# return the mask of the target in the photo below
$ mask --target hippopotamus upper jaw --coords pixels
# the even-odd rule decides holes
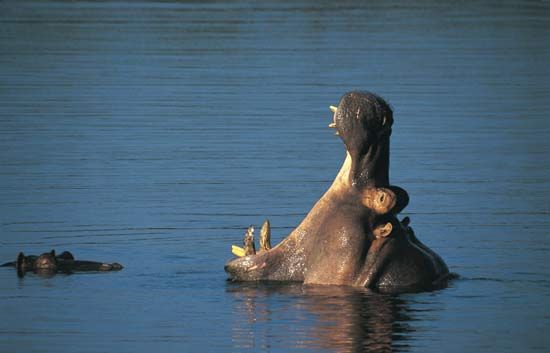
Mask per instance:
[[[343,141],[352,160],[352,165],[350,174],[351,182],[354,186],[363,187],[384,186],[389,185],[389,155],[391,128],[393,121],[393,113],[390,107],[383,99],[372,93],[350,92],[342,97],[337,107],[333,107],[334,113],[334,123],[329,126],[337,128],[337,133]]]

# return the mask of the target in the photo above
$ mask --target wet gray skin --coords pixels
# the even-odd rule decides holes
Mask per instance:
[[[271,249],[228,261],[225,267],[231,281],[298,281],[306,284],[359,286],[386,292],[396,292],[426,290],[443,287],[449,277],[449,271],[443,260],[433,251],[419,241],[410,227],[408,217],[400,223],[396,216],[409,203],[406,191],[389,183],[389,161],[390,139],[393,121],[393,111],[383,99],[372,93],[350,92],[343,96],[334,112],[332,127],[336,129],[346,148],[346,158],[332,185],[313,207],[301,223],[280,243]]]
[[[38,256],[34,255],[25,256],[22,252],[19,253],[16,261],[4,263],[0,267],[12,267],[16,268],[18,276],[22,277],[28,272],[32,272],[44,275],[49,275],[57,273],[69,273],[95,271],[115,271],[123,269],[123,266],[118,263],[106,263],[91,261],[79,260],[75,260],[74,256],[69,252],[65,251],[58,255],[57,256],[54,250],[42,254]]]

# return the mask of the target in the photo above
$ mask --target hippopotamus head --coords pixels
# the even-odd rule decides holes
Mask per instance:
[[[330,187],[296,228],[274,248],[263,248],[257,254],[252,246],[250,252],[234,245],[231,252],[239,257],[226,263],[225,269],[231,280],[242,281],[274,280],[279,281],[298,281],[308,285],[353,285],[387,292],[430,289],[435,287],[447,277],[448,269],[440,257],[417,239],[409,226],[409,220],[399,221],[396,215],[407,206],[409,199],[406,190],[389,184],[389,152],[393,120],[393,112],[389,105],[377,95],[366,92],[350,92],[342,96],[337,107],[332,105],[333,121],[329,126],[336,129],[346,148],[347,154],[343,164]],[[248,234],[244,242],[245,247],[254,238]]]
[[[54,273],[57,269],[58,265],[58,261],[54,249],[50,252],[46,252],[38,256],[33,255],[25,256],[23,252],[20,252],[15,262],[11,264],[16,268],[18,276],[23,277],[27,271],[32,271],[39,272],[45,274],[50,273]]]
[[[364,92],[350,92],[341,97],[338,107],[333,107],[334,113],[334,123],[330,126],[337,129],[337,134],[341,137],[352,160],[352,164],[350,176],[352,184],[362,187],[367,186],[385,186],[389,184],[388,170],[389,166],[389,140],[391,133],[391,127],[393,123],[393,112],[389,105],[380,97],[372,93]]]
[[[57,267],[57,262],[54,249],[51,252],[42,254],[35,260],[34,267],[35,270],[48,271],[55,271]]]

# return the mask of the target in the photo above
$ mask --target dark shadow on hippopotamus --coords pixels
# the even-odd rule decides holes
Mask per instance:
[[[116,271],[120,270],[124,267],[118,263],[111,263],[111,264],[99,262],[82,260],[75,260],[74,256],[69,251],[63,251],[60,255],[56,255],[55,250],[38,255],[30,255],[26,256],[21,252],[19,253],[16,261],[4,263],[0,267],[12,267],[16,268],[19,277],[23,277],[28,272],[33,272],[37,274],[49,276],[58,273],[63,273],[68,274],[76,272],[109,271]]]
[[[409,203],[406,191],[389,183],[389,156],[393,117],[392,109],[383,99],[373,93],[349,92],[342,97],[337,107],[330,107],[334,113],[333,122],[328,126],[336,129],[347,150],[344,163],[331,186],[317,202],[302,222],[283,241],[273,248],[266,248],[229,261],[225,267],[230,279],[236,281],[295,281],[307,284],[360,286],[383,292],[397,292],[429,290],[444,287],[450,276],[446,264],[437,254],[418,240],[409,224],[408,217],[400,222],[396,216]]]

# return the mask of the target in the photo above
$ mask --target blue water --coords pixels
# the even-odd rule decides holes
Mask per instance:
[[[184,2],[1,1],[0,10],[0,262],[13,260],[19,251],[31,254],[69,249],[77,258],[122,263],[126,269],[113,273],[17,277],[12,269],[0,268],[0,352],[390,352],[546,352],[550,347],[550,122],[550,3],[543,1],[442,4],[436,1],[359,3],[354,1]],[[390,179],[409,192],[412,201],[402,214],[410,217],[418,237],[444,257],[451,270],[462,275],[448,288],[437,292],[391,296],[370,294],[350,288],[228,283],[222,266],[231,257],[230,245],[239,243],[246,227],[270,218],[275,244],[296,226],[331,183],[345,154],[341,141],[326,127],[332,118],[327,106],[351,89],[371,90],[385,97],[395,109]]]

